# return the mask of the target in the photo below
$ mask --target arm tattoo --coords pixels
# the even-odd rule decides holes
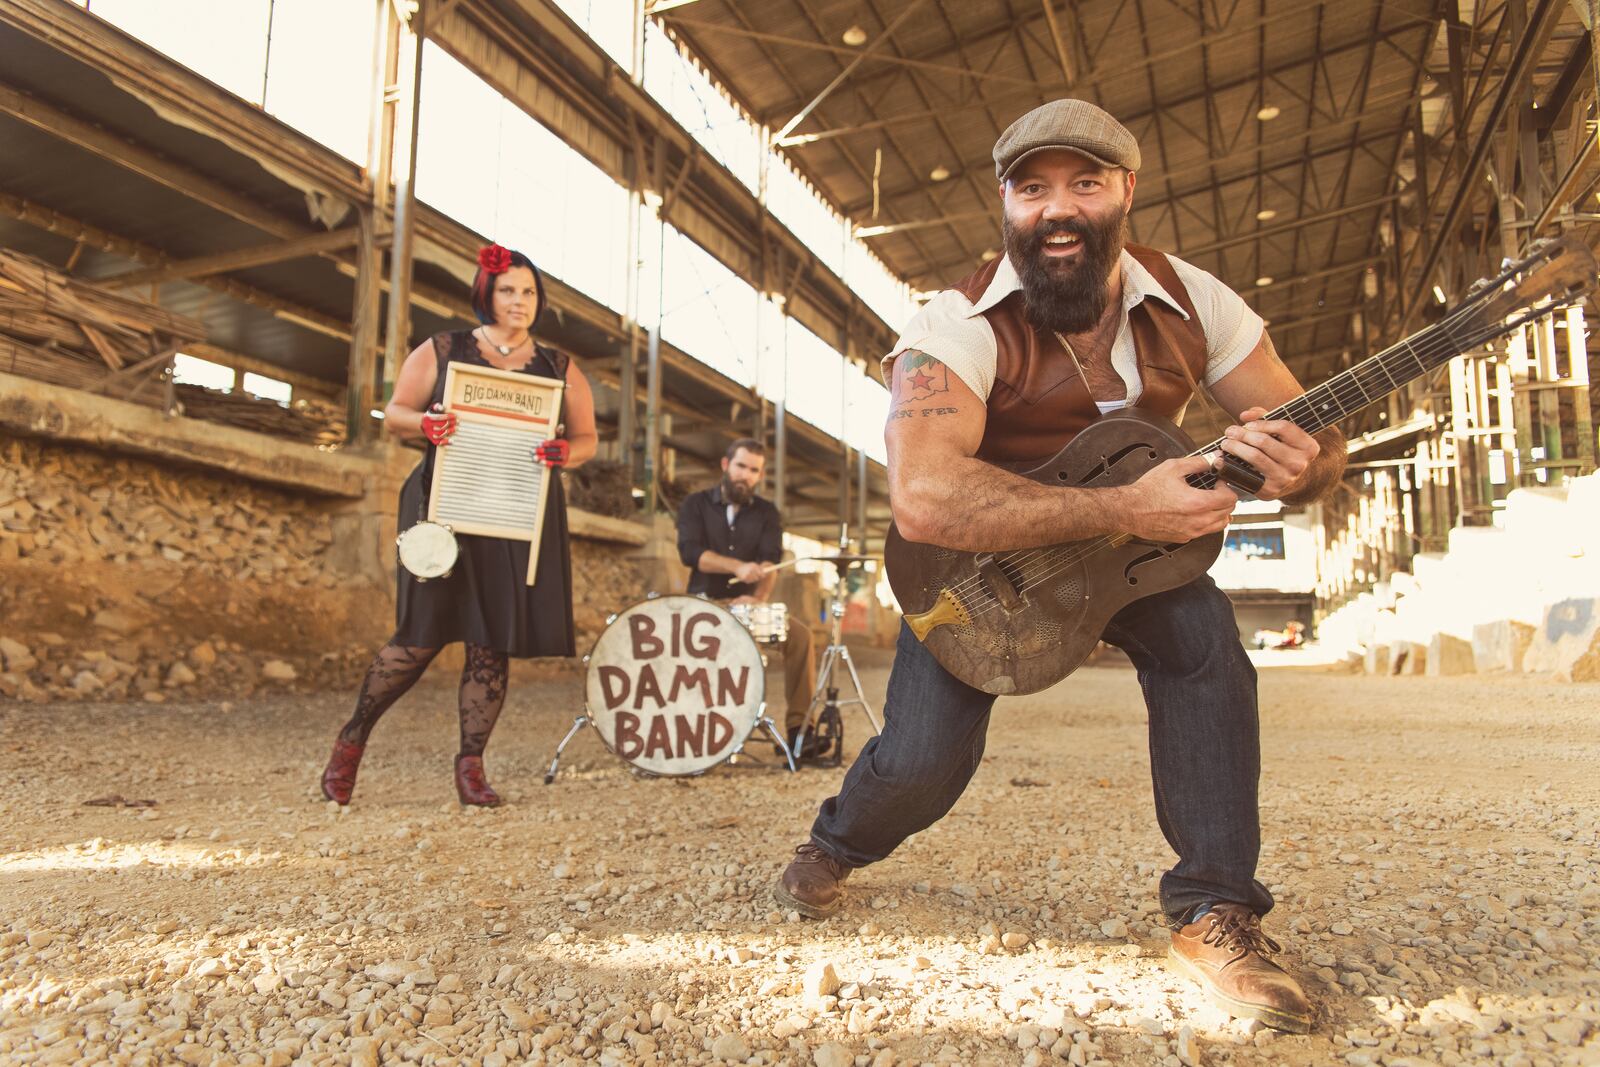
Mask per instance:
[[[936,401],[949,391],[949,370],[939,361],[921,350],[907,349],[894,360],[893,388],[892,399],[895,409],[889,418],[894,419],[955,413],[958,409],[939,405]]]

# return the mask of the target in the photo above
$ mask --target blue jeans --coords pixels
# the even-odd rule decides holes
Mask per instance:
[[[1103,639],[1125,650],[1136,668],[1149,713],[1149,745],[1157,819],[1179,862],[1160,879],[1160,902],[1170,922],[1178,923],[1200,904],[1235,901],[1263,915],[1273,906],[1272,896],[1254,876],[1259,855],[1258,786],[1260,763],[1255,671],[1239,641],[1231,602],[1206,575],[1185,586],[1135,601],[1113,617]],[[836,796],[824,802],[811,831],[814,842],[851,867],[883,860],[907,837],[933,824],[952,808],[981,763],[994,696],[968,686],[945,671],[903,623],[885,702],[883,733],[865,743]]]

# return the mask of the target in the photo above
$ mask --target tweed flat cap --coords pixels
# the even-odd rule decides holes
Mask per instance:
[[[1012,169],[1025,157],[1040,150],[1056,148],[1077,151],[1108,167],[1119,167],[1136,172],[1142,163],[1138,143],[1131,133],[1106,111],[1086,101],[1074,99],[1061,99],[1044,104],[1023,115],[1002,133],[993,149],[997,178],[1004,181]]]

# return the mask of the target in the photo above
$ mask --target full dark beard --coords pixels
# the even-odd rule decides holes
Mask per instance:
[[[1107,307],[1110,280],[1125,243],[1126,210],[1120,207],[1102,220],[1079,218],[1041,223],[1031,231],[1018,231],[1007,216],[1002,219],[1005,250],[1021,280],[1026,320],[1037,329],[1072,334],[1086,332],[1097,323]],[[1076,263],[1062,264],[1044,257],[1044,241],[1054,234],[1073,234],[1083,243]]]
[[[754,492],[753,488],[737,483],[724,476],[720,484],[721,494],[724,502],[742,507],[748,505],[754,497]]]

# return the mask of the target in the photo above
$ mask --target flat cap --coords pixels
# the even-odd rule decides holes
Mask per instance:
[[[1086,101],[1075,99],[1061,99],[1046,103],[1026,113],[1003,132],[993,149],[997,177],[1003,182],[1015,166],[1026,156],[1045,149],[1068,149],[1082,153],[1105,166],[1137,171],[1142,163],[1138,143],[1131,133],[1106,111]]]

